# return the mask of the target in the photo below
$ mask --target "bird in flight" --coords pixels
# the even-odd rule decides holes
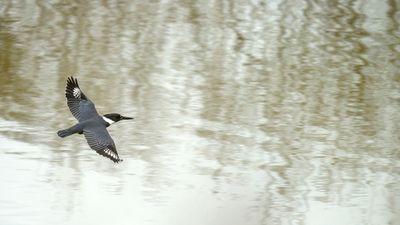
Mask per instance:
[[[79,86],[77,79],[70,76],[67,80],[66,92],[67,104],[73,116],[78,120],[77,124],[67,129],[61,130],[57,132],[58,136],[63,138],[76,133],[84,135],[90,148],[94,150],[99,154],[110,159],[117,164],[123,160],[119,158],[114,141],[109,134],[106,128],[112,124],[121,120],[129,120],[134,118],[123,116],[117,113],[113,113],[102,115],[102,116],[98,114],[94,104],[82,91]]]

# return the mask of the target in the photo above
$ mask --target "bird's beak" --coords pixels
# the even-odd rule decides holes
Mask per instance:
[[[129,117],[127,117],[121,116],[121,120],[128,120],[133,119],[135,118]]]

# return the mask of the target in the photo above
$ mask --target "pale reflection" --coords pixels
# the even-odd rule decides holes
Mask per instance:
[[[396,191],[400,121],[399,90],[398,5],[393,0],[372,2],[362,1],[225,1],[207,2],[185,1],[86,1],[80,2],[3,0],[0,4],[0,125],[1,179],[0,224],[185,224],[198,225],[287,224],[394,224],[399,221]],[[115,166],[90,150],[82,136],[76,135],[60,141],[55,132],[76,123],[65,103],[64,88],[66,77],[72,75],[77,77],[88,95],[96,104],[99,113],[118,112],[136,117],[134,122],[114,125],[110,130],[124,163]]]

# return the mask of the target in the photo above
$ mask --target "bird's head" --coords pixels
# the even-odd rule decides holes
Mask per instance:
[[[112,114],[107,114],[103,115],[103,118],[108,125],[110,125],[121,120],[129,120],[134,118],[130,117],[126,117],[116,113],[110,113]]]

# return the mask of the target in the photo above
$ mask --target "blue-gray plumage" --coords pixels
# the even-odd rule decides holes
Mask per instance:
[[[121,116],[122,115],[116,113],[106,114],[102,116],[98,114],[94,104],[90,99],[86,97],[79,87],[77,79],[70,77],[67,80],[66,94],[67,104],[73,116],[78,120],[79,123],[67,129],[58,131],[57,133],[61,138],[77,133],[81,134],[83,133],[90,147],[97,152],[97,153],[106,157],[117,163],[121,161],[116,150],[115,144],[108,132],[106,128],[112,124],[121,120],[133,119],[133,118]]]

